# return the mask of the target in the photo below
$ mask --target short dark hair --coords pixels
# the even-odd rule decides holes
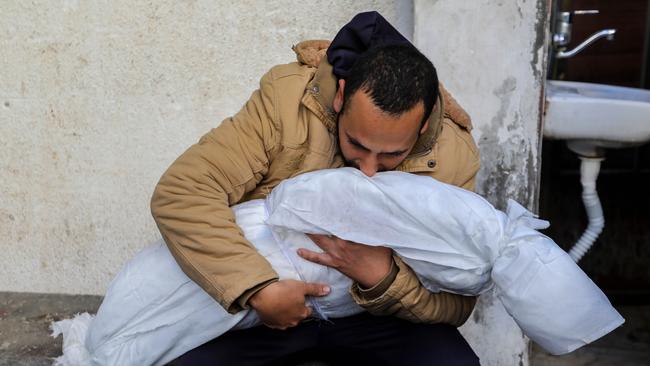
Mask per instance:
[[[428,58],[411,45],[386,45],[372,48],[360,55],[350,70],[346,82],[344,92],[344,106],[348,103],[351,97],[356,91],[361,90],[368,94],[376,106],[389,115],[398,116],[416,106],[419,102],[423,102],[425,115],[422,122],[422,126],[430,115],[438,96],[438,77],[434,66]]]

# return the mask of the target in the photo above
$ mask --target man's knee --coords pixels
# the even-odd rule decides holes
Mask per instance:
[[[428,360],[429,364],[452,366],[476,366],[480,365],[478,357],[469,344],[460,333],[456,327],[445,324],[421,324],[415,333],[415,337],[417,346],[414,348],[422,365]]]
[[[375,355],[384,360],[391,365],[457,365],[461,366],[470,365],[479,365],[478,357],[460,333],[454,326],[443,324],[417,324],[393,317],[377,317],[367,314],[361,314],[336,321],[328,332],[328,346],[346,347],[355,350],[360,354]]]

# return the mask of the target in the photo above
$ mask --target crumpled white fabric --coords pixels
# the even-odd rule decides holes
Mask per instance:
[[[63,334],[63,355],[54,360],[53,366],[78,365],[89,365],[89,355],[85,346],[85,338],[89,327],[93,320],[93,316],[86,312],[84,313],[75,315],[74,319],[66,319],[52,323],[51,328],[52,332],[51,336],[55,338]]]
[[[141,251],[123,267],[111,283],[97,314],[88,327],[87,333],[73,338],[85,339],[85,357],[68,356],[69,348],[65,348],[65,340],[68,335],[64,332],[64,354],[56,366],[115,365],[164,365],[188,351],[232,329],[248,328],[260,324],[255,311],[243,311],[236,314],[230,314],[188,277],[180,268],[163,241],[159,240]],[[279,246],[270,227],[264,223],[268,215],[264,200],[253,200],[233,207],[236,219],[245,235],[271,264],[282,279],[292,279],[326,283],[332,288],[329,295],[319,299],[318,303],[308,300],[316,313],[325,319],[329,317],[342,317],[357,314],[363,311],[352,299],[348,291],[352,281],[334,270],[301,259],[286,245]],[[301,233],[291,245],[295,248],[303,247],[315,250],[320,250],[307,236]],[[83,320],[75,318],[74,322]]]
[[[425,286],[432,291],[444,290],[473,296],[494,287],[498,297],[526,335],[554,354],[567,353],[608,333],[624,322],[604,295],[567,255],[552,240],[535,230],[548,226],[514,201],[509,201],[507,213],[500,212],[477,194],[436,181],[432,178],[397,172],[384,172],[369,178],[356,169],[345,168],[308,173],[283,182],[264,200],[254,200],[233,207],[237,222],[246,236],[266,258],[282,278],[328,283],[333,289],[327,297],[308,299],[318,316],[326,319],[352,315],[363,311],[351,298],[348,291],[351,281],[335,270],[305,261],[296,255],[296,249],[303,247],[316,251],[321,251],[304,233],[328,234],[361,243],[391,247],[414,269]],[[86,350],[92,365],[162,365],[233,328],[245,328],[260,324],[254,311],[244,311],[232,316],[183,273],[161,240],[142,251],[124,267],[111,284],[103,302],[85,337]]]
[[[398,172],[385,172],[369,178],[356,169],[346,168],[305,174],[284,182],[266,199],[270,216],[267,222],[283,241],[283,233],[300,232],[326,234],[365,244],[390,246],[417,273],[422,283],[431,291],[446,291],[475,296],[493,286],[498,297],[525,334],[552,354],[568,353],[603,336],[622,324],[624,320],[601,291],[565,252],[551,239],[535,230],[548,227],[548,222],[539,219],[515,201],[509,200],[506,214],[499,211],[477,194],[427,177]]]

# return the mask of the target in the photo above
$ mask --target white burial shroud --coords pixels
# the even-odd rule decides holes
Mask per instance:
[[[391,247],[418,275],[422,283],[431,291],[445,291],[468,295],[477,295],[493,287],[498,298],[526,335],[553,354],[568,353],[605,335],[625,322],[603,293],[551,239],[536,231],[549,226],[514,201],[509,201],[506,213],[499,211],[477,194],[425,177],[399,172],[382,172],[369,179],[355,168],[315,171],[283,182],[264,200],[250,201],[233,207],[237,221],[247,238],[272,265],[282,279],[295,279],[328,284],[333,288],[329,296],[308,299],[316,314],[331,320],[361,312],[348,293],[351,281],[335,270],[305,261],[295,254],[300,247],[320,251],[304,233],[328,234],[359,243]],[[112,282],[96,317],[78,320],[90,323],[88,333],[77,340],[64,336],[64,355],[57,360],[62,365],[90,364],[162,365],[233,328],[244,328],[258,325],[259,321],[252,310],[230,315],[181,271],[162,241],[145,249],[127,264]],[[70,357],[66,360],[66,344]]]

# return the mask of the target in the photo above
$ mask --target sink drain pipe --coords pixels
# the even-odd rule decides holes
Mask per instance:
[[[588,226],[582,235],[568,253],[574,261],[578,262],[591,247],[602,231],[605,223],[602,207],[596,189],[596,181],[599,173],[601,162],[605,159],[598,157],[588,157],[580,156],[581,162],[581,166],[580,170],[581,176],[581,183],[583,188],[582,197],[588,219]]]

